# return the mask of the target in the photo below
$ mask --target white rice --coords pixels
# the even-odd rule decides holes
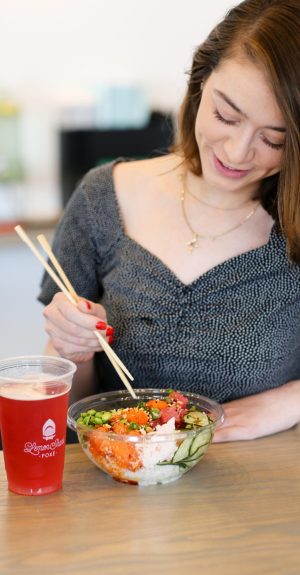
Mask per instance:
[[[173,417],[166,423],[162,425],[157,425],[155,432],[152,434],[147,434],[147,441],[143,444],[136,445],[136,449],[139,453],[143,466],[142,468],[135,472],[125,471],[124,476],[129,480],[138,481],[139,485],[150,485],[160,483],[166,483],[177,479],[184,471],[177,465],[156,465],[164,461],[170,461],[178,447],[176,440],[172,438],[168,441],[164,440],[157,442],[157,436],[176,433],[175,426],[175,418]]]

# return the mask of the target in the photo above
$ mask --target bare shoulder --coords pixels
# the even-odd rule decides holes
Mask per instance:
[[[125,162],[121,162],[115,165],[113,172],[113,176],[114,184],[118,199],[122,204],[127,199],[131,201],[141,194],[145,195],[154,191],[160,184],[163,180],[168,179],[168,174],[172,178],[172,174],[180,162],[173,154],[172,154],[149,159]]]
[[[160,210],[161,206],[166,204],[168,195],[174,191],[176,178],[178,178],[178,166],[181,162],[179,158],[170,154],[170,155],[149,159],[137,161],[123,162],[116,164],[113,171],[113,178],[115,191],[120,210],[123,220],[123,224],[127,234],[139,242],[146,245],[144,240],[145,232],[145,217],[149,223],[157,220],[157,212]]]

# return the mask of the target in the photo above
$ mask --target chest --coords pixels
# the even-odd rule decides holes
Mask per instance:
[[[223,263],[239,255],[256,249],[267,243],[271,232],[272,220],[263,210],[257,216],[255,221],[239,225],[239,221],[223,221],[220,217],[217,221],[213,217],[207,218],[207,214],[199,212],[195,220],[195,226],[190,228],[183,216],[179,198],[172,201],[162,201],[154,206],[152,202],[147,202],[133,210],[134,215],[128,217],[125,221],[125,227],[127,236],[163,263],[183,284],[188,285],[204,274]],[[211,230],[217,230],[221,234],[214,239],[210,238]]]
[[[133,373],[140,374],[145,367],[145,381],[155,384],[166,376],[166,385],[172,386],[176,380],[179,389],[192,385],[191,391],[198,389],[200,379],[202,385],[207,385],[213,377],[216,387],[216,397],[229,398],[231,391],[222,396],[225,379],[243,396],[245,383],[258,393],[267,385],[273,385],[276,377],[282,384],[288,370],[296,362],[299,369],[300,313],[300,274],[284,269],[279,269],[274,273],[266,260],[265,264],[252,254],[241,255],[241,264],[237,267],[232,260],[202,276],[188,286],[180,283],[162,262],[131,240],[125,238],[121,245],[113,268],[107,276],[103,278],[104,294],[102,302],[107,311],[109,321],[116,329],[115,348]],[[211,388],[201,388],[201,392],[211,395]]]

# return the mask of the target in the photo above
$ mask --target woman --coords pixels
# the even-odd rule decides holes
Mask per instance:
[[[77,307],[72,306],[47,277],[39,299],[45,303],[46,329],[50,337],[48,351],[71,359],[79,365],[73,393],[77,397],[101,390],[123,387],[92,334],[95,327],[112,342],[112,325],[115,330],[114,349],[135,376],[135,387],[166,387],[202,393],[224,403],[226,422],[215,435],[215,441],[250,439],[286,429],[300,421],[300,138],[300,85],[298,72],[300,57],[300,9],[298,0],[247,0],[230,11],[195,53],[187,93],[180,114],[177,143],[172,153],[156,159],[127,162],[120,160],[90,172],[74,194],[59,226],[53,249],[82,299]]]

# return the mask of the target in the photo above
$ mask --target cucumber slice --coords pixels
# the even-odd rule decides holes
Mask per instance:
[[[200,448],[208,445],[211,439],[211,434],[210,430],[205,430],[194,437],[185,439],[178,448],[175,453],[172,459],[172,463],[176,463],[183,460],[190,459],[194,455],[195,455]]]
[[[190,468],[194,466],[197,462],[199,462],[206,452],[208,447],[208,444],[204,446],[199,448],[199,449],[194,455],[190,457],[185,460],[184,461],[185,466]],[[180,461],[178,464],[180,465]]]
[[[181,460],[184,459],[188,458],[190,454],[190,449],[192,444],[194,440],[194,438],[188,438],[184,440],[183,441],[178,448],[173,456],[172,461],[172,463],[176,463]]]
[[[194,437],[185,439],[179,446],[174,455],[171,461],[167,461],[161,462],[157,465],[179,465],[180,467],[187,468],[193,467],[202,457],[206,451],[211,441],[212,435],[211,431],[207,429],[198,434]]]
[[[207,414],[201,411],[190,411],[183,417],[184,421],[186,424],[198,427],[203,427],[209,424],[209,420]]]
[[[208,428],[207,430],[204,430],[197,435],[193,439],[190,447],[189,456],[193,456],[198,450],[200,447],[208,445],[210,443],[212,436],[211,432]]]

